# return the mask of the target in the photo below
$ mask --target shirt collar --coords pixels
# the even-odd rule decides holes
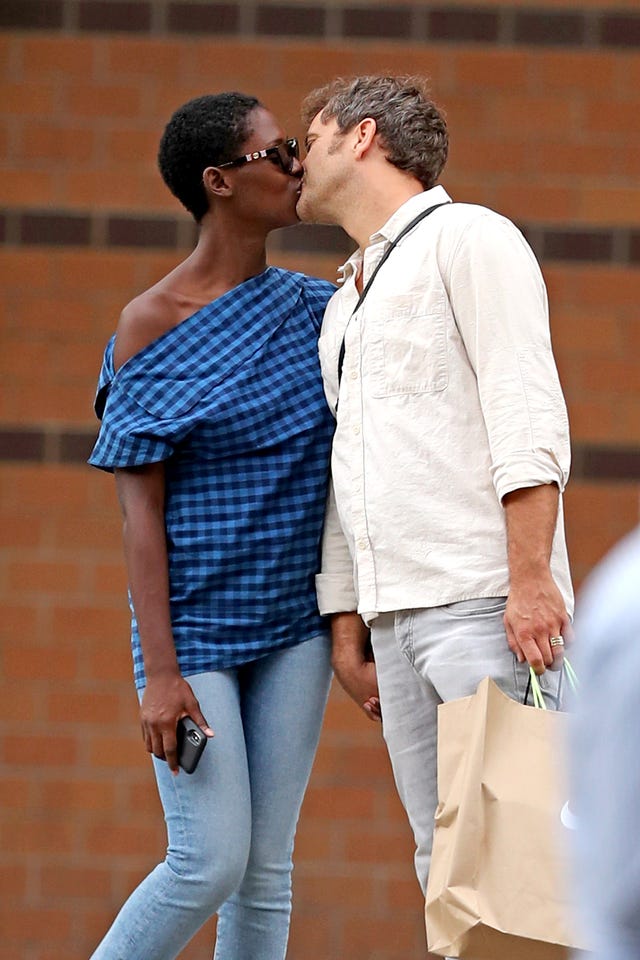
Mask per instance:
[[[422,210],[439,203],[447,202],[451,200],[443,186],[437,185],[412,197],[400,206],[391,216],[380,229],[369,237],[370,244],[393,240],[410,221]],[[357,274],[363,260],[363,251],[359,247],[343,265],[338,268],[338,283],[342,283],[353,273]]]

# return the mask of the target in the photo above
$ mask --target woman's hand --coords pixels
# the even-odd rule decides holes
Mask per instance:
[[[213,737],[214,733],[202,713],[198,702],[189,683],[178,673],[172,672],[149,678],[141,701],[140,714],[142,733],[147,751],[156,757],[166,761],[173,774],[177,775],[179,771],[177,751],[177,724],[182,717],[189,716],[202,730],[209,737]]]

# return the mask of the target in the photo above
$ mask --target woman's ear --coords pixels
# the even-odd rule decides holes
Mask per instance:
[[[225,172],[214,166],[210,166],[205,169],[203,173],[203,182],[207,195],[212,196],[229,196],[232,192],[232,188],[230,182],[225,176]]]

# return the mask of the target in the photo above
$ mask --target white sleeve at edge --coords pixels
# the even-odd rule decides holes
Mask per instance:
[[[323,615],[357,610],[357,597],[354,584],[353,563],[347,541],[342,530],[338,516],[333,487],[331,482],[328,498],[322,544],[322,558],[321,571],[316,577],[316,587],[319,611]]]

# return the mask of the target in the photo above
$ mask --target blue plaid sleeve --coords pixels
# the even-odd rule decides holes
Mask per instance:
[[[115,377],[113,362],[114,335],[107,344],[99,377],[94,407],[97,416],[102,422],[96,443],[89,459],[90,464],[110,472],[117,467],[139,466],[144,464],[159,462],[171,456],[177,443],[184,437],[191,427],[189,419],[163,419],[144,407],[132,394],[130,377]]]
[[[117,383],[111,384],[105,404],[100,432],[88,462],[92,465],[110,472],[117,467],[129,467],[160,462],[172,456],[178,444],[194,426],[192,420],[187,417],[177,419],[163,420],[146,410]]]
[[[99,376],[94,403],[94,411],[97,417],[101,420],[103,415],[104,409],[112,381],[114,376],[113,361],[113,353],[115,342],[115,335],[113,335],[108,342],[105,349],[102,365]]]

